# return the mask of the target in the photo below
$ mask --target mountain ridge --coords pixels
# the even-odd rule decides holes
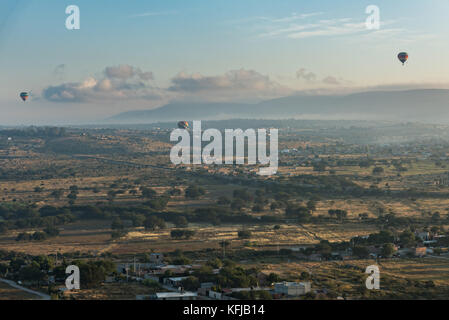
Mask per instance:
[[[286,119],[297,118],[324,119],[390,120],[427,121],[443,120],[446,115],[449,123],[449,89],[415,89],[414,90],[392,91],[371,91],[359,92],[346,95],[297,95],[267,100],[252,104],[246,103],[228,103],[206,102],[197,103],[185,102],[178,102],[170,103],[156,109],[132,111],[123,112],[112,117],[106,121],[133,123],[185,120],[222,120],[234,118],[265,119]]]

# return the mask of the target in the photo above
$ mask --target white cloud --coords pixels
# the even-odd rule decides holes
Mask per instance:
[[[207,100],[224,100],[228,99],[245,100],[252,100],[256,99],[276,97],[291,93],[291,90],[281,85],[266,75],[263,75],[253,70],[239,69],[241,70],[232,70],[222,75],[210,76],[204,76],[198,73],[190,74],[180,73],[172,79],[172,84],[167,90],[182,94],[184,98],[199,98]]]
[[[346,17],[342,18],[320,19],[314,19],[315,17],[325,14],[321,12],[306,14],[293,14],[289,16],[273,18],[267,17],[257,17],[240,22],[243,23],[250,23],[250,29],[257,34],[258,38],[273,38],[302,39],[316,37],[354,36],[373,35],[379,38],[390,38],[392,37],[403,38],[404,34],[403,28],[399,27],[399,21],[395,20],[391,20],[381,21],[381,28],[378,30],[367,30],[364,15],[357,19]]]
[[[162,99],[168,94],[163,90],[158,88],[150,84],[149,80],[153,80],[153,72],[144,72],[140,69],[129,65],[119,65],[121,66],[106,67],[103,73],[103,77],[99,79],[93,77],[89,77],[81,82],[63,83],[56,86],[50,86],[44,89],[42,94],[47,100],[57,102],[85,102],[101,100],[108,101],[118,99],[132,99],[130,100],[143,99],[149,100],[158,99]]]
[[[152,72],[142,72],[139,68],[127,65],[112,67],[105,67],[103,77],[98,79],[90,77],[81,82],[64,83],[54,86],[50,86],[44,89],[42,95],[45,99],[55,102],[75,102],[80,103],[121,100],[159,100],[165,102],[169,100],[224,101],[257,101],[262,99],[279,97],[291,94],[292,90],[279,84],[268,76],[259,73],[253,70],[242,69],[229,71],[221,75],[205,76],[199,73],[180,73],[171,79],[171,85],[167,88],[160,88],[152,85]]]
[[[338,85],[341,83],[336,79],[338,78],[331,76],[329,76],[323,79],[323,83],[333,85]]]
[[[308,72],[305,68],[300,68],[296,73],[297,80],[298,79],[303,79],[309,82],[315,81],[317,77],[317,75],[316,74],[312,72]]]

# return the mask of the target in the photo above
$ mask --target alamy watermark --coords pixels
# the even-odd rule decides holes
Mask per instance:
[[[78,6],[74,5],[69,5],[71,6],[67,6],[65,13],[69,15],[66,19],[66,23],[65,24],[67,29],[70,30],[79,30],[80,28],[80,10]]]
[[[380,288],[380,272],[379,267],[375,265],[372,265],[367,267],[365,273],[369,274],[368,278],[367,278],[365,283],[368,290],[379,290]]]
[[[369,15],[367,19],[366,20],[366,28],[369,30],[379,30],[380,28],[380,10],[378,6],[374,5],[370,5],[366,7],[365,13]]]
[[[365,10],[365,12],[368,16],[365,23],[367,30],[380,30],[380,8],[376,5],[368,5]],[[65,25],[68,30],[80,30],[80,11],[79,6],[75,5],[70,5],[66,7],[65,14],[69,15],[66,19]]]
[[[67,278],[65,283],[68,290],[79,290],[80,288],[80,270],[78,266],[74,265],[71,265],[66,268],[66,274],[69,274],[69,277]]]
[[[225,129],[224,152],[223,151],[223,137],[222,132],[216,129],[208,129],[203,132],[201,126],[201,121],[193,121],[193,145],[192,147],[190,131],[186,129],[177,129],[172,132],[170,136],[170,141],[175,142],[179,142],[171,149],[170,158],[171,162],[176,165],[183,164],[230,165],[234,164],[241,165],[245,165],[245,147],[247,144],[247,165],[259,165],[268,165],[268,167],[259,168],[258,175],[267,176],[276,174],[278,169],[278,129],[269,129],[268,135],[266,129],[248,129],[244,131],[241,129]],[[267,135],[269,139],[269,155],[267,155]],[[203,142],[209,142],[203,149]]]

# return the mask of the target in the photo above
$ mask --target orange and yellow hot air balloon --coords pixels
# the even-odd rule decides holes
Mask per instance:
[[[178,122],[178,128],[181,129],[188,129],[189,127],[189,123],[186,121],[182,121]]]

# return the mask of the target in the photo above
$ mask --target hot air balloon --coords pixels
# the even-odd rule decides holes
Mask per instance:
[[[189,127],[189,123],[186,121],[182,121],[178,122],[178,128],[181,129],[188,129]]]
[[[404,52],[402,52],[398,54],[398,58],[402,63],[404,66],[405,62],[407,62],[409,56],[408,53]]]
[[[20,93],[20,97],[24,102],[28,100],[29,96],[30,96],[29,93],[25,92],[21,92],[23,93]]]

